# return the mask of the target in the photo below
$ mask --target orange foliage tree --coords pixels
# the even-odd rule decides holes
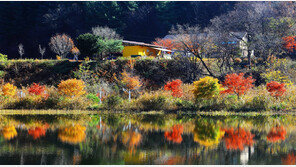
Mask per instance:
[[[235,130],[232,128],[225,130],[225,134],[224,138],[225,144],[227,149],[234,150],[238,149],[243,150],[244,146],[249,146],[253,145],[254,141],[253,140],[254,135],[250,133],[251,132],[244,130],[246,129],[239,128],[236,130]]]
[[[75,79],[69,79],[67,80],[63,80],[58,86],[58,90],[60,94],[68,96],[75,96],[77,97],[82,95],[85,94],[85,85],[84,81]]]
[[[170,39],[166,39],[156,38],[154,42],[152,42],[152,44],[161,46],[165,47],[170,50],[175,49],[181,48],[179,47],[181,46],[180,43],[174,40]]]
[[[267,140],[271,142],[276,142],[281,140],[285,140],[286,133],[286,129],[285,131],[284,127],[275,127],[271,129],[267,136]]]
[[[182,141],[183,126],[181,125],[174,125],[171,129],[170,131],[166,131],[164,134],[164,137],[169,141],[171,141],[175,143],[181,143]]]
[[[64,34],[60,35],[61,34],[54,35],[56,36],[51,37],[49,45],[52,51],[60,56],[62,57],[60,58],[65,58],[67,55],[71,50],[74,46],[74,43],[72,39],[68,35]]]
[[[253,84],[255,81],[256,80],[252,78],[252,76],[245,78],[243,73],[238,74],[234,73],[235,74],[230,74],[226,75],[225,80],[223,83],[223,86],[228,89],[226,89],[223,91],[221,91],[222,95],[224,93],[232,94],[236,94],[238,97],[243,94],[251,88],[255,86]]]
[[[281,159],[283,165],[296,165],[296,155],[293,154],[295,153],[291,153],[287,155],[288,156]]]
[[[165,86],[164,85],[164,89],[167,91],[171,91],[172,92],[172,96],[177,97],[182,97],[183,95],[183,91],[181,87],[182,83],[183,82],[179,79],[177,79],[170,82],[167,82]]]
[[[137,76],[132,76],[131,74],[124,70],[122,74],[121,72],[121,78],[120,82],[124,87],[128,89],[129,100],[131,100],[131,91],[139,89],[142,85],[142,83],[139,77]]]
[[[285,86],[285,84],[283,83],[279,83],[275,81],[271,81],[270,83],[267,83],[266,88],[268,92],[269,92],[271,96],[278,97],[282,96],[286,91]]]
[[[288,36],[283,38],[284,44],[283,43],[284,48],[290,52],[295,52],[296,48],[296,40],[295,42],[296,36]]]
[[[17,91],[17,87],[12,84],[8,83],[6,83],[6,84],[2,86],[2,92],[3,96],[11,97],[15,96]]]
[[[128,73],[125,71],[124,70],[122,74],[121,72],[122,77],[121,78],[121,82],[124,86],[130,90],[134,90],[140,88],[142,85],[139,77],[137,76],[133,76],[129,73]]]

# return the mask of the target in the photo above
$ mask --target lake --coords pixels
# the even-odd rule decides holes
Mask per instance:
[[[213,116],[190,114],[100,114],[81,114],[77,115],[0,115],[0,127],[1,131],[0,144],[0,165],[11,164],[37,164],[47,165],[54,164],[61,165],[82,164],[159,164],[165,164],[169,165],[178,164],[206,165],[215,164],[229,164],[233,165],[240,164],[260,165],[267,164],[296,164],[296,119],[294,115],[251,116],[243,115],[219,115]]]

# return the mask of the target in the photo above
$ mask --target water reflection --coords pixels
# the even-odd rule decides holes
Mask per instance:
[[[166,164],[170,165],[175,164],[281,164],[294,165],[296,160],[296,119],[293,115],[267,117],[261,116],[258,119],[254,116],[216,116],[212,117],[192,115],[159,115],[137,114],[129,115],[117,114],[103,115],[65,115],[27,116],[23,115],[7,116],[0,116],[0,127],[1,131],[0,144],[0,164],[118,164]]]

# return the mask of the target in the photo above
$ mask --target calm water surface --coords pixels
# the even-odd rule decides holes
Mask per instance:
[[[69,164],[201,164],[289,164],[296,165],[296,117],[291,115],[281,116],[218,116],[178,115],[120,114],[111,114],[109,115],[78,115],[74,116],[58,115],[26,115],[0,116],[0,127],[1,131],[0,146],[0,164],[56,164],[60,165]]]

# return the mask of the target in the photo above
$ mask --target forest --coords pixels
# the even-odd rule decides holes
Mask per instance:
[[[3,54],[9,55],[9,58],[18,58],[18,45],[23,44],[26,58],[35,58],[40,57],[38,50],[39,45],[48,48],[49,38],[57,33],[64,33],[74,38],[81,34],[91,31],[91,28],[97,26],[107,26],[114,29],[126,40],[145,42],[151,43],[157,37],[161,38],[165,36],[173,25],[180,24],[198,25],[205,28],[209,23],[211,19],[233,9],[235,2],[199,2],[165,1],[155,1],[151,2],[133,1],[124,2],[110,1],[106,1],[100,2],[95,2],[0,2],[0,49]],[[55,58],[56,54],[47,49],[45,58]]]

